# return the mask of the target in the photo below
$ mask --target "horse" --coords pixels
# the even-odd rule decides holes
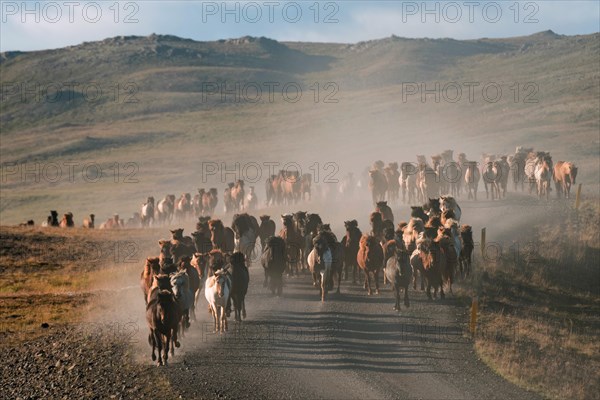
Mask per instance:
[[[231,291],[231,281],[228,273],[221,269],[220,269],[215,272],[213,276],[207,278],[205,285],[205,297],[209,305],[210,311],[214,320],[214,332],[224,333],[228,328],[227,323],[226,309],[229,299]]]
[[[442,196],[439,198],[440,206],[440,210],[442,214],[447,210],[452,210],[454,215],[454,219],[460,222],[462,211],[455,198],[450,196]]]
[[[464,165],[466,166],[466,169],[464,177],[465,186],[468,194],[468,200],[474,199],[476,202],[477,198],[478,185],[480,180],[480,173],[477,167],[477,162],[465,161]]]
[[[83,226],[84,228],[93,229],[95,226],[95,215],[90,213],[89,218],[85,218],[83,221]]]
[[[442,266],[442,274],[443,282],[447,284],[451,294],[452,292],[452,284],[454,280],[455,271],[458,264],[458,260],[460,249],[460,238],[456,237],[458,240],[458,250],[454,234],[458,235],[456,229],[450,228],[440,227],[438,233],[436,240],[440,247],[443,261]]]
[[[155,350],[158,349],[158,358],[157,365],[167,365],[169,348],[171,342],[178,348],[180,345],[177,339],[178,327],[181,317],[178,307],[173,294],[167,290],[160,290],[154,292],[148,302],[146,310],[146,318],[150,331],[148,339],[149,343],[152,347],[152,360],[157,361]],[[171,352],[173,355],[173,349],[171,346]]]
[[[371,280],[370,275],[372,274],[375,280],[376,294],[379,294],[379,285],[378,281],[379,271],[382,269],[384,256],[382,247],[378,238],[372,235],[362,235],[359,245],[359,250],[357,254],[357,262],[359,266],[365,273],[365,279],[364,288],[368,290],[368,295],[372,295],[371,286]]]
[[[191,193],[182,193],[180,198],[176,201],[175,206],[175,215],[180,221],[185,219],[191,216],[193,207],[192,202]]]
[[[180,262],[178,266],[178,271],[185,271],[188,277],[189,281],[189,287],[191,292],[193,296],[193,300],[192,304],[190,308],[190,315],[191,319],[196,320],[195,311],[195,307],[201,285],[201,273],[204,271],[200,271],[194,264],[193,266],[191,262],[194,256],[193,254],[192,257],[183,257]],[[195,263],[198,265],[198,262]]]
[[[440,245],[436,242],[430,239],[424,239],[417,244],[417,249],[427,285],[427,297],[431,300],[431,288],[434,287],[434,298],[437,297],[438,288],[440,291],[440,296],[443,300],[445,296],[443,289],[443,281],[442,272],[445,268],[445,260]]]
[[[211,234],[211,241],[213,249],[219,249],[225,252],[233,252],[235,248],[235,236],[234,231],[230,228],[224,226],[221,220],[217,219],[211,219],[208,223]]]
[[[259,230],[259,226],[256,218],[246,213],[233,215],[232,229],[234,232],[234,242],[235,244],[234,251],[241,251],[249,262],[252,258],[252,253],[255,247]]]
[[[499,173],[499,187],[501,190],[501,197],[505,199],[508,185],[508,181],[510,173],[510,166],[507,160],[507,156],[501,156],[500,160],[495,163],[497,170],[498,175]]]
[[[541,159],[536,165],[534,172],[537,186],[537,190],[538,198],[546,197],[547,201],[549,198],[550,184],[552,177],[552,170],[547,160],[548,159]]]
[[[62,228],[70,228],[74,227],[75,224],[74,223],[73,215],[71,212],[67,212],[69,213],[64,214],[60,222],[59,226]]]
[[[190,311],[193,307],[194,303],[194,293],[190,290],[189,278],[185,270],[179,270],[170,276],[171,287],[177,304],[179,306],[182,317],[180,322],[181,326],[181,334],[183,335],[186,329],[188,329],[190,325]]]
[[[165,196],[165,198],[159,201],[156,206],[155,211],[155,220],[163,224],[172,222],[173,217],[174,213],[175,201],[175,195],[169,194]]]
[[[279,233],[279,236],[283,238],[286,244],[286,250],[288,270],[290,275],[294,275],[294,273],[298,273],[298,264],[300,261],[300,250],[303,245],[304,239],[299,231],[297,230],[296,225],[293,220],[293,215],[289,214],[285,214],[281,216],[283,225],[283,227]]]
[[[325,237],[318,235],[313,239],[313,248],[308,256],[308,264],[313,280],[313,286],[320,287],[321,302],[325,301],[326,294],[329,289],[332,269],[333,255],[331,250],[328,245]]]
[[[260,238],[261,242],[261,246],[264,252],[267,239],[275,235],[276,228],[275,221],[271,220],[269,215],[262,215],[259,217],[261,222],[260,222],[258,234]]]
[[[488,162],[485,168],[482,172],[482,176],[486,193],[486,199],[489,199],[491,193],[491,200],[494,200],[499,197],[499,177],[500,179],[497,163],[492,162]],[[487,188],[489,184],[489,189]]]
[[[400,309],[400,288],[404,289],[404,303],[405,307],[409,307],[410,305],[408,294],[408,288],[412,279],[413,272],[408,252],[403,247],[395,248],[395,254],[386,261],[384,273],[387,279],[392,285],[392,289],[394,292],[396,301],[393,309],[399,311]]]
[[[344,223],[346,230],[346,234],[342,239],[341,244],[344,250],[344,257],[345,279],[347,281],[350,268],[352,271],[352,282],[356,283],[357,272],[358,268],[357,259],[357,255],[359,250],[360,240],[362,236],[362,233],[358,227],[358,223],[355,219],[350,221],[345,221]]]
[[[154,220],[155,206],[154,201],[155,203],[154,197],[147,197],[147,201],[142,205],[141,214],[140,212],[141,219],[141,223],[142,227],[149,227]]]
[[[263,286],[269,288],[273,294],[281,295],[283,286],[282,275],[286,267],[286,245],[284,239],[278,236],[272,236],[265,240],[265,244],[261,258],[261,263],[264,270],[265,278]]]
[[[229,267],[231,283],[230,302],[228,302],[227,311],[227,315],[229,315],[231,302],[232,300],[235,310],[235,321],[240,322],[246,318],[245,299],[249,283],[249,273],[245,261],[245,257],[243,253],[239,252],[234,252],[230,260],[230,269]]]
[[[459,268],[462,278],[469,277],[471,270],[472,259],[472,255],[474,248],[474,243],[472,234],[472,230],[471,226],[467,225],[462,225],[460,229],[460,233],[462,246],[459,258]]]
[[[561,198],[561,195],[566,198],[570,198],[570,191],[572,185],[576,184],[576,178],[578,171],[577,167],[571,162],[558,161],[554,167],[554,177],[555,185],[557,193],[557,197]]]
[[[428,197],[433,197],[439,194],[439,188],[438,177],[435,170],[423,163],[424,164],[420,164],[416,182],[417,183],[418,199],[420,201],[425,201]]]
[[[148,302],[148,296],[150,289],[152,285],[154,276],[160,274],[160,266],[158,257],[147,257],[144,268],[140,276],[140,285],[144,295],[144,300],[147,305]]]
[[[416,200],[417,186],[417,169],[412,163],[408,162],[402,162],[400,169],[401,173],[400,174],[399,181],[402,191],[402,199],[403,203],[413,204]]]
[[[384,243],[384,228],[383,219],[381,213],[375,211],[370,214],[370,218],[371,230],[370,234],[378,239],[380,243]]]

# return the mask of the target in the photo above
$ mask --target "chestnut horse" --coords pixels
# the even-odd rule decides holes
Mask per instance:
[[[359,250],[357,254],[357,262],[359,266],[365,273],[365,279],[364,288],[368,290],[368,295],[372,295],[371,286],[371,274],[373,275],[375,282],[376,294],[379,294],[379,286],[378,281],[379,273],[383,266],[384,256],[382,247],[378,238],[372,235],[363,235],[359,244]]]

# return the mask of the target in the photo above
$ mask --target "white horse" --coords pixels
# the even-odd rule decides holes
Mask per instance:
[[[222,270],[217,270],[214,275],[208,278],[205,283],[205,297],[209,304],[210,310],[214,320],[214,331],[222,333],[227,330],[227,324],[226,307],[230,296],[231,282],[230,278],[227,272]]]
[[[440,209],[442,213],[446,210],[453,210],[455,217],[456,221],[460,221],[461,215],[461,209],[454,197],[448,196],[441,196],[439,200],[440,204]]]
[[[316,286],[320,283],[321,301],[324,302],[331,278],[333,257],[331,251],[324,240],[321,240],[316,242],[314,247],[309,254],[307,258],[308,265],[313,277],[313,285]]]

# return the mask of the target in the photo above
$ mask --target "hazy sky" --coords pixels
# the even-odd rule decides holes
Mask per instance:
[[[211,40],[244,36],[264,36],[283,41],[353,42],[391,36],[418,37],[469,39],[487,37],[506,37],[524,35],[551,29],[557,33],[570,35],[594,33],[600,30],[600,2],[596,0],[588,1],[323,1],[167,1],[76,1],[67,0],[37,2],[1,1],[0,50],[35,50],[62,47],[119,35],[171,34],[197,40]]]

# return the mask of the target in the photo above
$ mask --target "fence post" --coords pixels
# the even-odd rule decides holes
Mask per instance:
[[[576,210],[578,210],[580,205],[581,198],[581,194],[582,184],[580,184],[582,183],[578,184],[576,195],[576,199],[575,206]]]

